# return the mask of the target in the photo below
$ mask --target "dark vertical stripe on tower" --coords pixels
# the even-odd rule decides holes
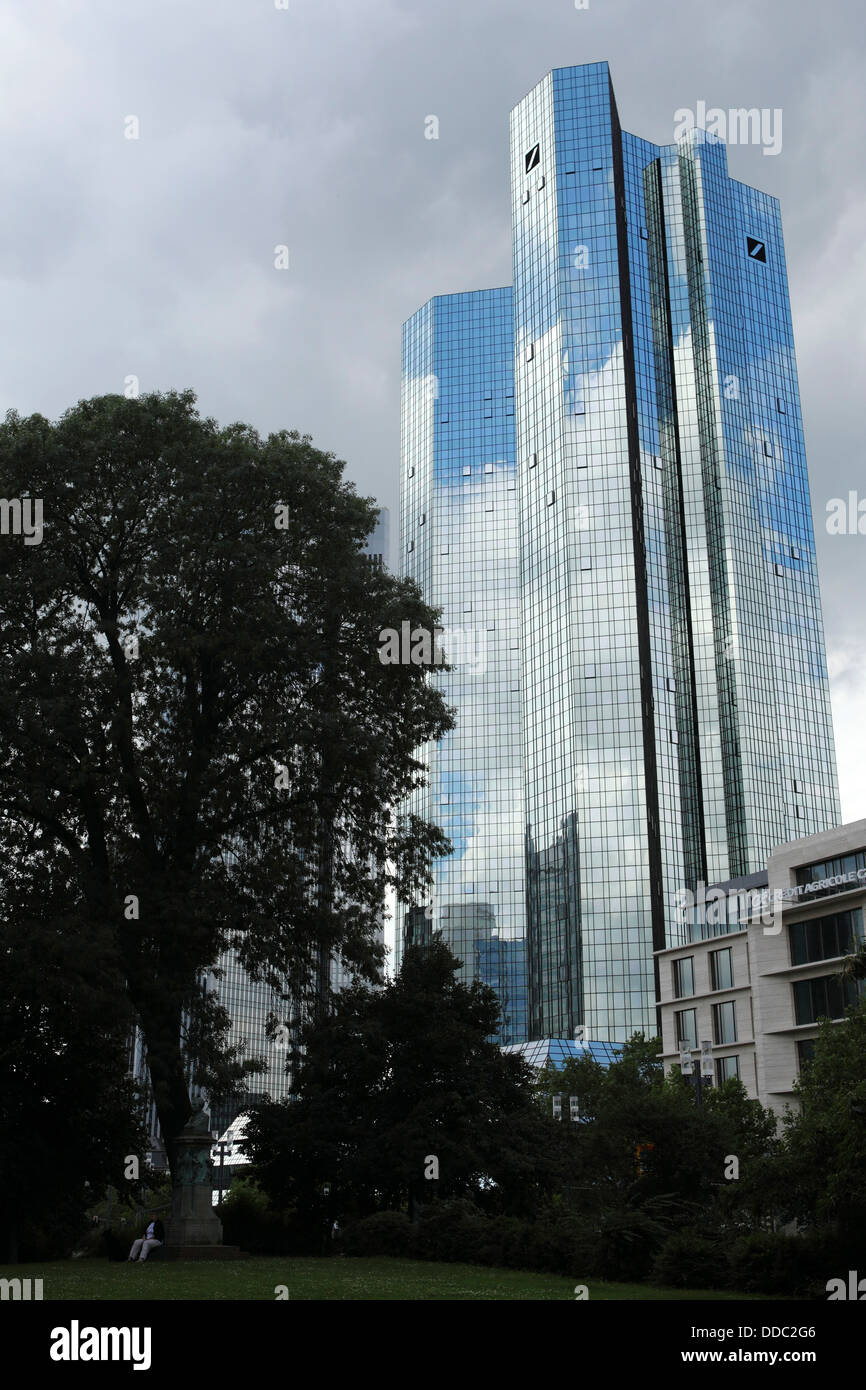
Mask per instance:
[[[653,946],[656,951],[666,946],[665,933],[658,796],[658,777],[655,750],[651,655],[639,435],[626,214],[625,186],[621,128],[612,87],[609,83],[612,138],[617,246],[630,479],[635,582],[647,814],[647,831]],[[654,964],[658,994],[658,960]]]
[[[671,606],[673,652],[677,685],[676,700],[683,851],[686,886],[694,892],[699,879],[706,880],[706,850],[691,603],[688,570],[685,515],[671,318],[666,229],[660,160],[656,159],[644,170],[644,187],[648,218],[648,255],[656,390],[660,441],[664,471],[663,477],[666,554]]]

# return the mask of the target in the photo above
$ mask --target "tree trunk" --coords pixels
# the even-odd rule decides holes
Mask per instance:
[[[179,1007],[167,1007],[164,1011],[152,1009],[140,1014],[140,1024],[145,1041],[147,1060],[155,1106],[172,1176],[176,1168],[176,1153],[174,1141],[188,1120],[192,1109],[181,1047],[181,1012]]]

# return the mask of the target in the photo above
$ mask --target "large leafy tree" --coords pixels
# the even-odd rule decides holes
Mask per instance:
[[[340,994],[332,1014],[315,1022],[308,1031],[295,1094],[282,1104],[255,1106],[247,1124],[246,1145],[261,1184],[275,1202],[313,1214],[325,1210],[342,1217],[411,1207],[434,1196],[471,1198],[496,1211],[530,1210],[556,1173],[548,1157],[554,1127],[534,1100],[530,1071],[521,1057],[505,1054],[489,1037],[497,1031],[499,1007],[495,992],[477,981],[467,986],[454,976],[459,963],[442,941],[435,938],[430,946],[409,948],[397,978],[379,992],[359,986]],[[327,1205],[321,1199],[325,1184],[332,1188]],[[438,1164],[438,1179],[424,1175],[434,1171],[431,1158]]]
[[[7,930],[28,883],[49,883],[53,903],[32,929],[55,942],[73,920],[77,947],[104,960],[101,989],[113,1018],[117,992],[144,1033],[157,1109],[168,1147],[189,1116],[188,1069],[214,1093],[237,1084],[244,1067],[222,1047],[227,1019],[214,995],[201,990],[202,971],[230,944],[249,968],[289,991],[321,983],[331,951],[369,977],[379,966],[373,932],[389,885],[409,896],[445,843],[436,828],[387,815],[425,775],[415,750],[450,727],[450,717],[420,665],[384,665],[377,654],[381,629],[436,621],[414,586],[370,565],[361,550],[376,513],[342,478],[343,464],[294,432],[262,437],[243,423],[224,428],[198,416],[192,392],[127,399],[111,395],[81,402],[56,422],[10,413],[0,431],[0,494],[42,499],[45,527],[40,545],[4,535],[0,552],[0,834],[6,868],[0,892],[0,929]]]
[[[0,1261],[67,1253],[82,1229],[85,1210],[110,1183],[127,1189],[132,1172],[125,1159],[141,1155],[145,1142],[134,1117],[136,1092],[123,1074],[129,1021],[112,941],[93,927],[65,897],[66,878],[21,872],[4,889],[4,904],[10,908],[0,938]]]
[[[562,1141],[566,1154],[567,1190],[570,1202],[596,1220],[642,1209],[659,1214],[659,1230],[714,1212],[714,1219],[749,1223],[762,1200],[764,1165],[778,1149],[775,1117],[749,1096],[738,1081],[732,1080],[719,1088],[707,1088],[699,1110],[692,1087],[678,1075],[665,1079],[658,1041],[637,1033],[626,1043],[618,1060],[606,1069],[588,1055],[566,1063],[562,1069],[545,1068],[536,1083],[547,1108],[552,1094],[577,1097],[580,1117],[577,1123],[569,1121],[567,1101],[563,1103]],[[728,1156],[737,1157],[740,1177],[729,1181],[726,1177]]]
[[[779,1198],[790,1214],[812,1227],[827,1227],[848,1235],[853,1242],[866,1240],[866,996],[848,1010],[844,1022],[821,1021],[812,1061],[806,1063],[796,1087],[800,1108],[786,1117],[784,1157],[779,1173],[780,1187]]]

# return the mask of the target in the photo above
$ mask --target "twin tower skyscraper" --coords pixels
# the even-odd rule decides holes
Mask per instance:
[[[464,973],[495,985],[503,1005],[502,1043],[575,1034],[620,1042],[636,1029],[656,1032],[654,951],[682,940],[678,893],[762,870],[773,846],[838,824],[839,810],[821,609],[779,207],[775,199],[728,177],[725,144],[695,128],[663,147],[622,131],[606,63],[553,70],[511,112],[513,287],[432,297],[403,327],[401,565],[441,613],[451,671],[431,675],[457,713],[457,728],[426,754],[431,777],[410,808],[443,826],[454,852],[436,865],[435,891],[398,921],[398,947],[432,925],[464,962]]]

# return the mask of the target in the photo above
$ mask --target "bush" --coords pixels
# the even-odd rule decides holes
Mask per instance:
[[[687,1228],[671,1235],[656,1256],[652,1267],[651,1282],[673,1288],[706,1289],[726,1289],[730,1283],[730,1268],[725,1247],[718,1238],[696,1229]]]
[[[589,1263],[588,1272],[603,1280],[641,1281],[648,1276],[655,1256],[668,1235],[654,1216],[641,1207],[612,1207],[601,1211],[593,1225],[593,1239],[585,1253]]]
[[[403,1212],[383,1211],[366,1217],[348,1226],[342,1234],[342,1248],[345,1254],[353,1256],[405,1256],[410,1253],[412,1228],[407,1216]]]
[[[423,1210],[420,1220],[413,1230],[413,1250],[419,1258],[449,1262],[478,1263],[478,1254],[489,1232],[490,1219],[482,1216],[472,1202],[464,1199],[435,1202]]]
[[[731,1248],[729,1256],[731,1286],[742,1292],[754,1292],[826,1299],[826,1283],[832,1277],[847,1277],[848,1268],[857,1268],[854,1244],[844,1236],[828,1231],[815,1231],[796,1235],[768,1232],[757,1232],[740,1237]]]
[[[251,1253],[276,1254],[320,1254],[324,1231],[311,1232],[301,1227],[292,1214],[279,1211],[273,1207],[265,1194],[249,1179],[241,1179],[232,1184],[228,1194],[216,1210],[223,1225],[223,1239],[226,1244],[236,1245]]]

